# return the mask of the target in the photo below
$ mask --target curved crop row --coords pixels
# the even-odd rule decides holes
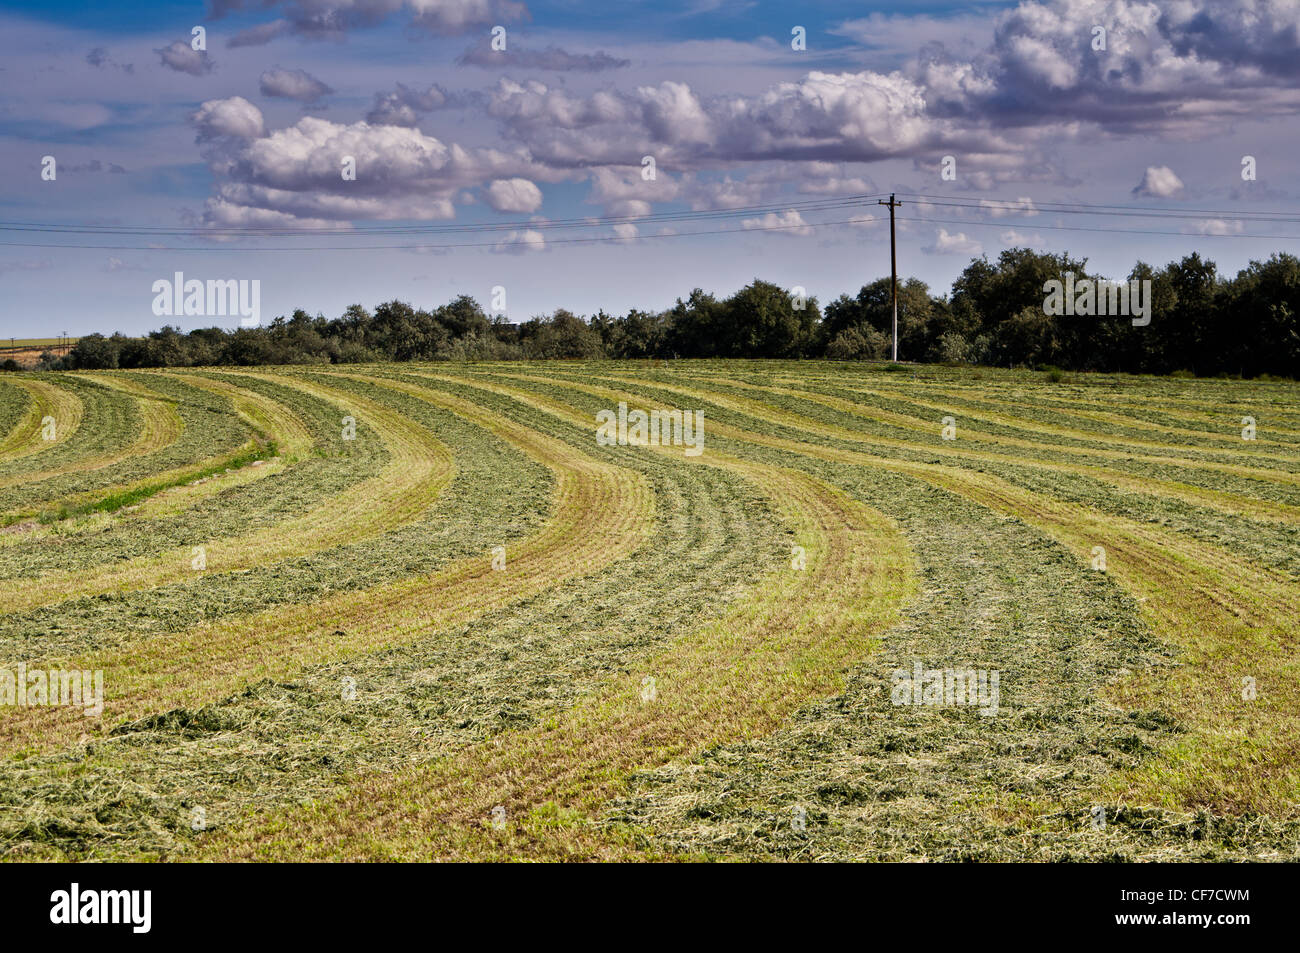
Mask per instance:
[[[431,628],[452,625],[622,558],[642,544],[651,524],[653,505],[645,483],[636,475],[580,454],[562,453],[550,442],[524,428],[490,416],[465,400],[393,382],[382,382],[382,386],[404,390],[488,428],[552,470],[557,481],[553,517],[540,531],[512,546],[509,572],[493,572],[490,554],[459,561],[429,576],[397,581],[355,593],[344,593],[299,607],[281,608],[144,639],[102,655],[78,658],[82,669],[116,671],[117,692],[106,704],[106,719],[137,718],[156,710],[214,700],[251,680],[286,675],[302,666],[406,641]],[[0,721],[0,735],[7,747],[49,742],[74,736],[79,727],[75,715],[55,709],[22,709]],[[592,511],[610,512],[611,519],[599,536],[585,532]]]
[[[617,859],[712,856],[926,859],[1258,857],[1283,849],[1300,829],[1300,599],[1300,418],[1286,386],[1090,378],[1062,383],[1003,372],[720,361],[692,363],[393,365],[63,375],[9,403],[6,480],[29,501],[109,507],[44,526],[17,525],[0,540],[0,651],[14,659],[103,670],[109,687],[101,720],[53,706],[0,709],[0,747],[14,756],[0,773],[0,832],[21,856],[388,859],[493,858]],[[971,665],[1002,672],[1002,710],[992,719],[970,709],[897,707],[889,683],[912,665]],[[706,450],[599,444],[594,415],[618,406],[704,411]],[[80,400],[77,447],[30,451],[31,416],[60,394]],[[268,460],[176,485],[242,446]],[[205,805],[219,829],[195,835],[182,820],[191,805]],[[1248,414],[1260,423],[1253,442],[1236,425]],[[1103,832],[1088,822],[1100,807],[1115,823]],[[132,784],[106,799],[114,775]]]
[[[28,397],[26,409],[0,443],[0,464],[50,448],[67,439],[76,431],[83,413],[81,402],[72,394],[47,380],[29,378],[16,380],[16,384]],[[47,430],[47,424],[53,421],[53,434]]]
[[[363,397],[295,380],[293,386],[339,407],[343,417],[350,411],[364,417],[388,450],[388,464],[372,478],[355,484],[312,510],[271,526],[241,535],[213,541],[202,540],[202,571],[232,572],[377,535],[417,518],[453,476],[450,454],[445,447],[422,428],[397,413]],[[78,570],[47,574],[34,581],[5,605],[6,611],[23,611],[52,602],[98,594],[164,585],[186,578],[195,572],[193,545],[121,562],[95,573]]]
[[[1245,561],[1239,553],[1154,526],[1028,492],[998,477],[955,466],[896,460],[714,423],[715,436],[792,452],[801,456],[864,464],[914,476],[1038,528],[1076,553],[1083,568],[1098,545],[1107,550],[1109,574],[1139,598],[1143,616],[1158,635],[1185,651],[1187,663],[1166,675],[1125,684],[1129,698],[1174,709],[1200,737],[1167,752],[1169,760],[1148,770],[1145,784],[1133,779],[1128,795],[1171,805],[1292,812],[1300,787],[1296,766],[1296,712],[1300,712],[1292,634],[1300,617],[1294,576]],[[1240,680],[1245,674],[1272,686],[1268,703],[1254,708],[1239,704]],[[607,391],[608,398],[636,399],[636,393]],[[755,422],[774,416],[759,410]]]
[[[622,856],[626,845],[605,837],[589,823],[601,807],[621,790],[633,771],[687,755],[707,745],[768,732],[800,704],[836,690],[846,665],[866,652],[894,620],[913,587],[911,556],[892,525],[878,514],[802,473],[753,465],[713,451],[701,466],[720,467],[744,476],[774,502],[807,561],[803,568],[786,567],[766,577],[751,597],[721,617],[681,636],[672,647],[557,719],[414,771],[360,778],[343,797],[229,832],[204,849],[223,857],[334,856],[361,858],[467,857],[475,859],[517,855],[593,858]],[[515,394],[516,399],[582,427],[587,422],[583,415]],[[513,820],[499,833],[484,826],[495,805]],[[654,701],[646,701],[646,677],[654,681]],[[453,376],[426,374],[433,380],[453,382]],[[669,448],[647,448],[662,455],[680,453]]]

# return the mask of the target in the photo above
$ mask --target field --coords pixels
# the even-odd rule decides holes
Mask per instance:
[[[579,859],[860,860],[1276,860],[1300,858],[1300,389],[1284,382],[1139,378],[883,365],[741,362],[419,364],[0,375],[0,661],[7,670],[103,672],[102,713],[74,704],[0,704],[0,840],[7,860]],[[619,408],[702,412],[704,449],[597,442],[597,414]],[[994,704],[897,703],[918,672],[978,672],[998,686]]]
[[[48,352],[60,356],[68,353],[78,341],[74,336],[64,338],[19,338],[0,339],[0,361],[13,360],[22,367],[29,368],[36,366],[42,355]]]
[[[30,348],[64,346],[73,346],[79,338],[73,337],[55,337],[53,338],[10,338],[10,344],[1,346],[0,350],[7,350],[11,348]],[[0,338],[0,343],[5,339]]]

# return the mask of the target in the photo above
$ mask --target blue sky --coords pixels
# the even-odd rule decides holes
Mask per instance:
[[[1085,256],[1100,273],[1119,277],[1139,258],[1159,265],[1197,249],[1231,272],[1276,250],[1298,251],[1300,228],[1268,217],[1297,212],[1300,4],[1283,0],[1083,0],[1005,3],[530,2],[526,0],[217,0],[213,3],[19,3],[0,8],[0,337],[149,329],[165,322],[152,312],[153,282],[182,271],[187,278],[260,280],[263,320],[299,307],[329,315],[396,297],[429,308],[464,292],[486,304],[501,286],[513,321],[564,307],[582,313],[665,307],[697,286],[727,294],[757,275],[828,299],[889,272],[888,230],[876,194],[907,193],[900,214],[899,269],[944,291],[972,256],[1021,245]],[[1080,205],[1164,210],[1164,218],[1079,213]],[[235,321],[192,315],[170,320],[186,328]],[[488,47],[495,26],[505,27],[505,52]],[[804,27],[807,48],[791,49],[792,28]],[[206,30],[206,50],[192,49],[193,27]],[[1242,157],[1255,158],[1256,178],[1242,179]],[[645,155],[656,159],[654,181],[641,175]],[[339,171],[345,155],[355,159],[355,180]],[[54,157],[55,179],[42,179],[44,156]]]

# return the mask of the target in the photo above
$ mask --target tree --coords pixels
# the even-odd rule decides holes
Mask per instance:
[[[1252,261],[1232,280],[1222,285],[1215,309],[1215,324],[1212,339],[1223,369],[1245,375],[1268,373],[1293,375],[1300,366],[1300,324],[1296,321],[1300,308],[1300,260],[1288,253],[1272,255],[1266,262]]]
[[[532,359],[583,358],[589,359],[603,356],[600,337],[587,323],[567,310],[559,309],[550,318],[540,317],[532,319],[520,327],[521,341],[525,355]]]
[[[67,355],[67,363],[70,368],[94,370],[118,368],[119,364],[119,356],[123,339],[120,334],[108,339],[101,333],[93,333],[80,338]]]
[[[786,358],[803,356],[811,350],[820,314],[815,297],[802,300],[803,308],[796,308],[796,301],[789,292],[772,283],[756,279],[727,299],[721,311],[721,332],[725,337],[724,354],[761,358]]]
[[[1007,249],[1001,253],[995,267],[984,257],[972,261],[953,284],[952,305],[954,313],[965,320],[977,315],[979,322],[978,331],[995,331],[999,325],[1028,308],[1042,308],[1045,296],[1044,286],[1048,280],[1063,280],[1068,271],[1081,278],[1086,274],[1086,259],[1074,259],[1067,253],[1059,254],[1041,253],[1025,247]]]
[[[1217,282],[1217,270],[1214,263],[1202,259],[1198,253],[1192,253],[1178,262],[1167,265],[1161,276],[1172,292],[1171,306],[1163,313],[1159,339],[1163,345],[1163,369],[1168,370],[1187,369],[1196,372],[1199,364],[1202,373],[1208,372],[1215,361],[1211,356],[1213,352],[1212,329]]]
[[[483,337],[491,332],[491,323],[476,300],[470,296],[462,294],[449,303],[438,308],[434,315],[453,339],[472,335]]]
[[[668,335],[668,347],[673,355],[693,357],[716,357],[725,355],[730,342],[722,337],[724,322],[724,306],[712,295],[698,288],[692,290],[686,302],[679,298],[670,312],[670,329]]]
[[[933,298],[925,282],[912,278],[901,282],[898,289],[900,358],[915,360],[930,359],[930,350],[939,333],[952,330],[950,308],[945,300]],[[844,294],[827,306],[822,332],[824,340],[832,341],[843,331],[852,328],[864,333],[869,328],[885,335],[892,345],[893,331],[893,307],[891,278],[882,277],[861,288],[855,299]]]
[[[1056,319],[1045,313],[1041,305],[1023,307],[1020,312],[1000,324],[994,333],[996,359],[1001,364],[1056,364],[1063,360],[1060,334]]]
[[[891,349],[891,339],[876,329],[868,325],[861,325],[847,328],[839,332],[826,348],[825,356],[832,360],[879,360],[888,356]]]

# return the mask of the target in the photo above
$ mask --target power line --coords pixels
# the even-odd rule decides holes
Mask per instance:
[[[111,237],[132,235],[149,237],[200,236],[262,238],[335,236],[360,239],[383,236],[446,235],[585,229],[631,225],[642,227],[691,222],[705,223],[781,212],[812,213],[843,210],[887,203],[874,201],[885,193],[862,193],[827,198],[709,210],[678,210],[645,215],[599,216],[541,221],[519,220],[486,223],[355,226],[346,229],[257,225],[184,228],[169,226],[79,224],[65,225],[0,221],[0,231]],[[952,197],[918,193],[896,193],[914,197],[914,204],[965,209],[990,213],[1038,211],[1049,215],[1097,215],[1160,219],[1212,218],[1228,222],[1270,222],[1278,224],[1300,224],[1300,215],[1288,212],[1238,213],[1212,209],[1158,209],[1144,206],[1061,203],[1026,204],[1024,199],[995,199],[952,201]],[[537,244],[527,239],[509,238],[495,242],[423,242],[410,244],[282,245],[222,245],[182,246],[0,241],[0,246],[122,251],[300,251],[431,250],[482,247],[525,247]],[[1012,219],[898,217],[898,221],[945,225],[1166,236],[1291,241],[1300,240],[1298,235],[1196,232],[1075,225],[1051,225]],[[545,239],[547,244],[624,243],[650,239],[801,229],[864,223],[861,219],[747,226],[738,231],[726,228],[630,236],[600,236]]]
[[[949,196],[935,196],[917,193],[900,193],[918,200],[915,204],[972,209],[984,211],[1029,212],[1043,212],[1049,214],[1073,214],[1163,218],[1203,218],[1209,216],[1222,220],[1290,223],[1300,223],[1300,214],[1289,212],[1272,212],[1264,211],[1243,213],[1225,210],[1197,209],[1161,209],[1142,206],[1108,205],[1090,205],[1079,203],[1035,203],[1032,199],[961,201],[941,201]]]
[[[1197,233],[1107,227],[1072,226],[1016,223],[1006,221],[996,222],[983,221],[972,219],[944,219],[909,217],[899,221],[978,227],[989,227],[1007,229],[1016,224],[1028,229],[1037,230],[1052,230],[1169,236],[1187,238],[1227,238],[1290,241],[1300,241],[1300,235],[1267,235],[1242,233],[1216,234],[1211,232]]]
[[[679,210],[642,215],[598,216],[540,221],[524,220],[466,224],[430,224],[339,227],[303,226],[217,226],[187,227],[138,225],[54,224],[23,222],[0,222],[0,231],[105,235],[183,235],[187,236],[208,235],[286,236],[480,233],[529,229],[533,230],[613,226],[623,224],[649,225],[663,223],[716,220],[781,211],[816,212],[863,206],[882,192],[710,210]]]
[[[527,239],[481,242],[392,244],[360,244],[325,246],[255,246],[214,244],[197,246],[117,245],[68,243],[11,242],[0,240],[0,247],[58,248],[89,250],[160,252],[243,252],[247,253],[293,251],[435,250],[480,247],[525,247],[537,244]],[[896,221],[984,228],[1010,229],[1015,225],[1040,230],[1209,238],[1300,241],[1300,235],[1190,233],[1162,230],[1034,224],[998,221],[899,216]],[[785,225],[748,226],[741,229],[715,229],[631,236],[598,236],[578,238],[546,238],[546,245],[597,243],[630,243],[644,240],[753,232],[808,229],[832,226],[869,224],[860,218],[822,222],[807,222]]]
[[[113,250],[162,252],[185,251],[203,252],[220,251],[246,252],[407,250],[435,250],[449,248],[530,246],[536,243],[526,240],[488,242],[385,245],[306,246],[263,246],[253,247],[218,245],[196,246],[146,246],[53,243],[0,242],[0,246],[10,246],[36,248],[63,248],[85,250]],[[650,239],[675,238],[719,234],[742,235],[749,232],[789,230],[845,225],[864,225],[863,220],[853,219],[824,222],[805,222],[783,225],[747,226],[738,231],[734,229],[702,230],[632,236],[598,236],[582,238],[545,239],[546,245],[578,243],[635,242]]]

